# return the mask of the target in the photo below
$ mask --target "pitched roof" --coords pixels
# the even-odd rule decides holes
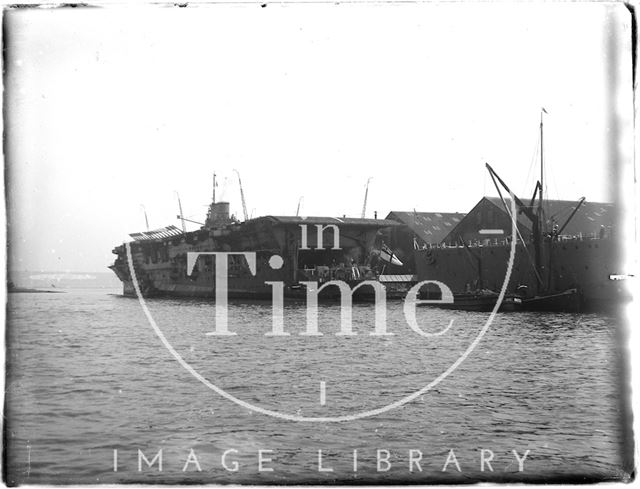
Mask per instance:
[[[459,213],[421,212],[417,212],[391,211],[386,218],[388,220],[393,220],[403,224],[410,228],[418,237],[427,243],[438,243],[460,222],[465,215],[464,213]]]
[[[504,199],[504,205],[500,197],[489,197],[485,196],[479,201],[477,205],[481,203],[484,200],[488,201],[496,206],[501,211],[506,213],[505,204],[511,210],[511,199],[507,198]],[[531,228],[531,220],[523,213],[517,211],[517,222],[522,225],[526,228],[530,230]],[[522,202],[526,203],[526,199]]]
[[[598,231],[601,225],[606,227],[615,225],[617,214],[615,205],[611,203],[593,202],[589,202],[585,201],[579,208],[564,230],[562,234],[594,233]],[[554,219],[561,227],[576,207],[577,202],[567,201],[548,201],[548,206],[545,204],[545,214],[549,220]]]
[[[615,205],[611,203],[595,202],[584,201],[561,234],[573,235],[597,232],[602,225],[606,227],[614,225],[616,218],[616,210]],[[554,220],[560,227],[564,224],[578,204],[578,201],[560,200],[546,200],[544,203],[544,210],[548,228]],[[483,197],[495,205],[504,212],[504,205],[499,197]],[[517,219],[530,229],[531,223],[528,218],[521,213]],[[505,199],[506,204],[510,206],[510,199]]]

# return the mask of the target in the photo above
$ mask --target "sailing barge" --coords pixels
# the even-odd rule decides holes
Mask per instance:
[[[504,280],[510,253],[511,227],[511,202],[507,195],[515,195],[517,229],[515,258],[503,310],[570,312],[611,310],[629,300],[629,295],[621,281],[611,279],[620,273],[621,243],[615,232],[617,214],[613,205],[606,203],[585,203],[584,197],[577,201],[546,201],[543,194],[544,182],[543,122],[541,117],[540,128],[540,178],[529,201],[523,201],[514,194],[490,165],[486,165],[498,193],[498,198],[483,198],[473,210],[467,214],[439,245],[415,250],[416,271],[419,280],[437,280],[446,284],[453,291],[454,303],[448,307],[471,310],[492,310]],[[566,233],[577,214],[582,220],[581,226],[585,231]],[[595,224],[597,219],[609,226]]]

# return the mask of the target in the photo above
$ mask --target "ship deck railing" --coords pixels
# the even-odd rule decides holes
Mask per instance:
[[[576,235],[558,235],[553,241],[561,242],[594,241],[607,240],[612,238],[611,234],[600,235],[600,233],[580,233]],[[511,241],[507,239],[503,239],[494,238],[480,241],[478,240],[466,242],[466,246],[471,248],[492,247],[503,247],[509,245]],[[437,245],[424,246],[421,250],[432,249],[457,248],[465,248],[465,245],[458,243],[442,243]],[[529,245],[532,241],[522,241],[521,239],[517,239],[516,244],[524,244]],[[547,240],[551,239],[550,235],[546,239]]]

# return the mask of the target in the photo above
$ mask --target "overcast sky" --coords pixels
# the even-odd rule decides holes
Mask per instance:
[[[232,213],[243,215],[235,169],[241,173],[250,215],[293,215],[302,195],[301,215],[361,215],[366,180],[372,176],[366,215],[384,217],[390,210],[467,212],[484,194],[495,194],[483,163],[489,162],[517,193],[529,197],[539,173],[538,128],[541,107],[546,107],[545,132],[546,185],[549,198],[610,200],[610,162],[618,154],[625,162],[631,134],[613,130],[628,128],[631,112],[630,16],[620,4],[568,4],[366,4],[214,5],[188,8],[28,9],[6,13],[7,48],[5,86],[11,268],[18,270],[105,271],[112,258],[111,249],[133,232],[145,230],[143,203],[152,228],[176,223],[178,190],[186,216],[201,222],[210,203],[212,172],[219,174],[218,197],[231,202]]]

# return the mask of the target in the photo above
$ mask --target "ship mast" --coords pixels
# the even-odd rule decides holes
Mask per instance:
[[[541,253],[542,235],[540,229],[541,224],[540,207],[537,213],[534,212],[531,205],[527,206],[518,198],[516,194],[512,192],[506,184],[487,162],[485,165],[488,170],[508,215],[510,215],[509,208],[506,203],[499,188],[498,183],[513,197],[519,210],[532,222],[532,238],[534,250],[534,257],[533,266],[536,276],[538,287],[543,288]]]
[[[543,214],[544,210],[543,208],[544,188],[544,141],[543,118],[543,114],[548,112],[543,108],[541,108],[540,117],[540,189],[538,209],[539,225],[539,232],[542,234],[544,231],[544,218]]]
[[[301,196],[298,201],[296,213],[296,217],[299,216],[300,207],[304,197],[302,196]]]
[[[180,198],[179,194],[176,190],[175,193],[177,198],[179,209],[179,215],[178,217],[181,221],[182,230],[183,234],[186,234],[186,229],[184,216],[183,212]]]
[[[149,230],[149,223],[147,214],[145,206],[141,204],[141,207],[143,211],[145,219],[146,229],[148,232]]]
[[[240,190],[242,205],[243,212],[244,218],[245,221],[249,220],[245,199],[240,174],[235,168],[234,171],[237,174]]]
[[[212,203],[215,203],[216,199],[215,190],[217,185],[216,180],[216,174],[214,171],[213,176],[213,190],[212,199]]]
[[[543,262],[543,258],[544,235],[546,231],[546,224],[544,216],[544,141],[543,114],[548,112],[542,106],[540,114],[540,189],[537,217],[537,224],[534,228],[534,231],[537,235],[534,240],[535,252],[535,258],[539,275],[544,278],[545,272]],[[541,282],[544,288],[546,283],[546,290],[550,289],[551,271],[551,250],[549,245],[547,262],[548,268],[546,271],[547,276],[545,282]]]

